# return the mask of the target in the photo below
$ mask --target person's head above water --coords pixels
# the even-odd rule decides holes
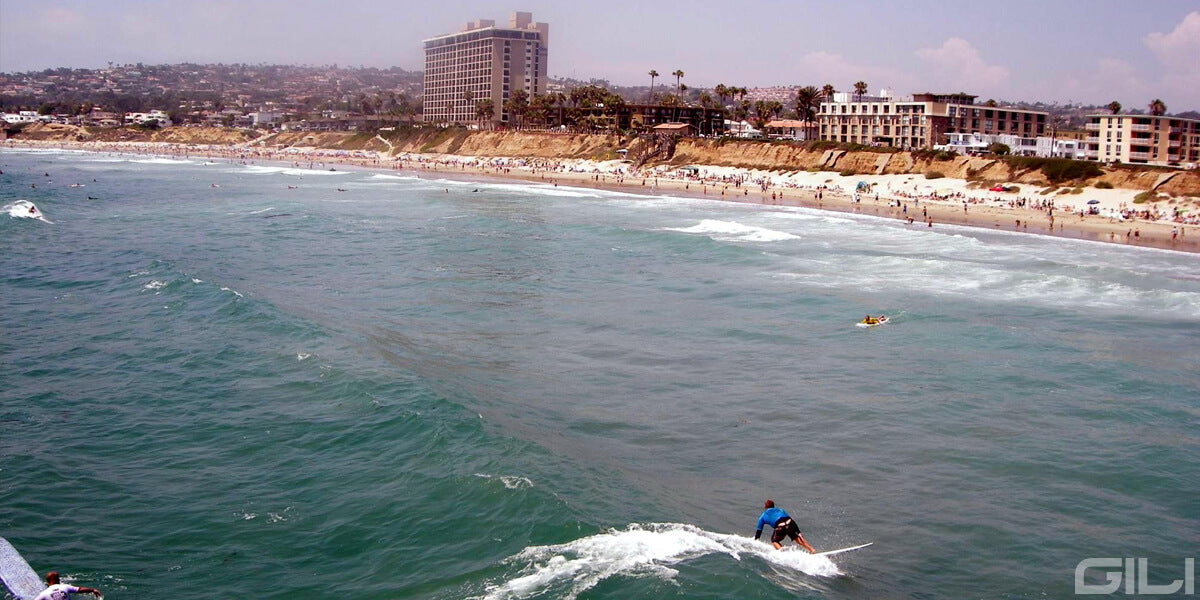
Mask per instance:
[[[59,575],[56,571],[51,571],[46,574],[45,578],[48,585],[54,585],[59,583]]]
[[[764,509],[774,508],[775,504],[772,499],[769,499],[764,502]]]

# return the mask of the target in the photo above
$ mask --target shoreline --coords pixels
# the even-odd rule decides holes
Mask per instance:
[[[9,140],[0,148],[47,149],[185,158],[197,157],[246,165],[271,163],[299,168],[338,166],[387,173],[395,172],[457,174],[649,195],[668,195],[772,206],[790,206],[907,221],[911,227],[933,228],[946,225],[1092,241],[1110,244],[1200,253],[1200,226],[1174,222],[1134,219],[1121,221],[1109,216],[1086,215],[1055,206],[1062,198],[1040,200],[1041,207],[1017,206],[1002,199],[970,197],[962,189],[946,198],[908,194],[892,187],[912,185],[915,192],[924,181],[913,175],[861,176],[841,177],[832,172],[804,173],[811,181],[779,180],[778,174],[737,168],[688,165],[689,176],[680,177],[686,167],[650,167],[637,174],[624,171],[629,166],[615,161],[601,162],[578,159],[551,160],[406,153],[395,155],[371,151],[343,151],[315,148],[289,148],[269,149],[240,146],[185,145],[160,142],[80,142]],[[873,180],[872,187],[886,183],[886,189],[857,193],[843,188],[844,179]],[[939,185],[960,185],[966,182],[938,180]],[[1106,201],[1108,210],[1125,206]]]

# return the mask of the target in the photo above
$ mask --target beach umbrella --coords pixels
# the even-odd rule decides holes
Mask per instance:
[[[1095,199],[1094,199],[1087,201],[1087,204],[1091,205],[1100,204],[1100,201]]]

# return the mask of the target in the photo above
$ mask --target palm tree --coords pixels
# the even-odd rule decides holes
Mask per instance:
[[[463,89],[462,94],[461,92],[462,104],[463,106],[469,108],[474,106],[474,95],[471,89]]]
[[[510,122],[514,127],[518,129],[523,125],[524,115],[529,105],[529,97],[527,91],[518,88],[511,93],[509,99],[505,101],[503,107],[509,114],[511,118]]]
[[[714,92],[719,99],[720,97],[722,107],[724,107],[726,102],[726,98],[730,96],[730,90],[725,84],[721,83],[714,88]]]
[[[1122,105],[1117,101],[1113,100],[1115,101],[1110,102],[1106,107],[1110,112],[1111,114],[1115,115],[1120,113],[1122,109]]]
[[[671,75],[675,77],[677,81],[677,95],[681,94],[680,85],[680,81],[683,76],[684,78],[684,71],[680,70],[675,70]]]
[[[1160,99],[1155,99],[1149,103],[1148,107],[1152,116],[1161,116],[1165,114],[1167,110],[1165,103]]]
[[[820,91],[814,86],[810,86],[801,87],[797,92],[795,103],[795,109],[799,119],[806,122],[806,139],[810,138],[807,131],[807,127],[811,127],[816,118],[816,109],[820,102],[822,96]]]
[[[738,121],[745,121],[749,116],[751,108],[751,103],[746,100],[742,100],[735,106],[734,113],[734,119]]]
[[[655,79],[660,75],[655,69],[651,69],[648,74],[651,78],[650,93],[649,98],[649,102],[653,103],[653,91],[654,83]]]
[[[822,97],[824,101],[832,101],[832,96],[837,92],[833,85],[827,83],[822,87],[821,91]]]
[[[771,100],[760,100],[754,101],[753,108],[753,118],[757,127],[762,129],[783,110],[783,105],[777,101]]]
[[[866,82],[860,80],[853,85],[856,95],[860,102],[862,98],[865,95],[868,89],[868,86]]]
[[[413,102],[408,98],[406,94],[402,93],[398,95],[396,109],[398,114],[403,117],[407,117],[415,115],[415,108]]]
[[[484,122],[490,124],[494,116],[495,110],[494,101],[489,98],[476,100],[475,109],[475,115],[481,129]]]
[[[712,107],[713,101],[712,96],[707,92],[701,92],[698,98],[699,102],[702,107],[707,109]]]

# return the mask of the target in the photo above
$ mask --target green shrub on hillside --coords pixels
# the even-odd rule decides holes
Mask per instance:
[[[838,142],[827,140],[814,140],[812,141],[806,142],[806,149],[812,151],[822,151],[836,149],[838,146]]]
[[[1157,194],[1152,191],[1145,191],[1138,194],[1134,197],[1133,203],[1138,204],[1144,203],[1148,201],[1152,201],[1157,200]]]
[[[1096,183],[1094,187],[1098,189],[1113,189],[1114,186],[1109,182],[1105,181],[1101,181]]]
[[[924,174],[926,178],[930,180],[943,178],[945,176],[942,172],[934,170],[930,170]]]
[[[849,169],[846,169],[839,172],[839,175],[846,177],[854,176],[857,173],[853,170]]]
[[[1058,158],[1028,157],[1010,157],[1003,159],[1016,171],[1029,171],[1040,170],[1051,183],[1060,183],[1070,181],[1087,179],[1100,176],[1104,173],[1097,164],[1092,162]]]
[[[911,150],[911,155],[914,160],[937,161],[947,161],[955,159],[959,156],[956,152],[943,150],[936,150],[929,148]]]

